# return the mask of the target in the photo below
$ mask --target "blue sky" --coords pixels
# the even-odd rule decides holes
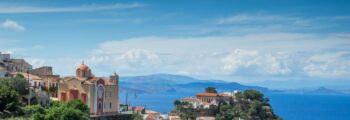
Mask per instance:
[[[13,53],[15,57],[28,59],[36,67],[44,65],[54,66],[55,73],[65,75],[73,75],[75,67],[83,60],[91,67],[96,75],[107,75],[114,71],[118,72],[121,76],[140,75],[163,73],[186,75],[204,79],[221,79],[246,83],[256,83],[268,80],[275,81],[288,81],[307,80],[314,81],[323,80],[335,83],[339,80],[349,81],[350,69],[350,2],[338,0],[293,0],[289,1],[283,0],[232,0],[212,1],[208,0],[146,1],[89,1],[85,0],[67,1],[5,1],[0,1],[0,51],[4,52]]]

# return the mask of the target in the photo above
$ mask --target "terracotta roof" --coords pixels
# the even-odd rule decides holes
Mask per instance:
[[[150,110],[149,110],[144,111],[148,114],[159,114],[159,112]]]
[[[69,77],[65,77],[62,79],[64,83],[65,82],[66,82],[72,79],[76,79],[82,81],[83,81],[84,84],[92,84],[97,81],[101,79],[104,80],[105,84],[108,85],[116,85],[107,78],[101,77],[97,77],[83,78],[72,76],[67,76]]]
[[[227,94],[220,94],[218,95],[222,97],[227,96],[231,96]]]
[[[79,65],[77,69],[84,70],[90,69],[89,68],[89,67],[83,63]]]
[[[144,107],[140,106],[133,107],[133,110],[136,111],[140,111],[144,110]]]
[[[194,98],[184,98],[181,100],[188,101],[198,101],[200,99]]]
[[[216,97],[220,95],[216,93],[215,93],[197,93],[196,96],[199,97]]]
[[[29,74],[29,79],[34,80],[42,80],[42,78],[31,74]],[[25,79],[28,79],[28,73],[21,72],[19,73],[23,75]]]
[[[207,102],[202,102],[203,105],[209,105],[209,103]]]
[[[197,93],[196,96],[199,97],[221,97],[228,96],[230,95],[224,94],[210,93]]]

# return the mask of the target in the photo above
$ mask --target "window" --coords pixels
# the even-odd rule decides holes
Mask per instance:
[[[110,110],[112,107],[112,103],[110,101]]]
[[[61,99],[62,101],[66,101],[66,93],[61,93]]]
[[[87,95],[84,93],[82,93],[81,97],[82,95],[82,100],[85,104],[87,100]]]

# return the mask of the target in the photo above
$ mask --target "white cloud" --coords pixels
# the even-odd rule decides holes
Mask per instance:
[[[26,30],[25,27],[19,24],[15,21],[7,19],[8,20],[6,20],[1,24],[1,28],[2,27],[6,29],[10,29],[13,30],[21,32],[19,31],[25,31]]]
[[[103,43],[98,46],[100,47],[93,51],[103,51],[106,53],[123,53],[131,49],[144,49],[154,51],[158,53],[169,54],[205,54],[219,52],[227,52],[235,49],[239,49],[254,50],[261,52],[271,52],[275,51],[288,52],[307,51],[311,51],[329,48],[342,44],[347,44],[349,37],[339,36],[331,34],[313,34],[291,33],[267,33],[263,34],[250,34],[246,35],[226,36],[198,37],[171,37],[173,38],[165,37],[147,37],[133,38],[122,40],[108,41]]]
[[[303,70],[310,76],[319,77],[328,77],[332,78],[333,77],[337,78],[341,78],[344,76],[349,76],[350,74],[350,52],[348,51],[345,52],[343,51],[339,52],[331,53],[324,53],[311,56],[307,59],[304,68],[303,66]]]
[[[36,50],[42,49],[46,47],[42,45],[37,44],[39,45],[35,45],[31,47],[31,49]]]
[[[345,46],[338,46],[346,43],[349,38],[347,35],[330,34],[325,35],[311,34],[296,34],[277,33],[273,34],[255,34],[239,36],[199,37],[178,38],[156,37],[145,37],[103,42],[96,48],[86,58],[69,58],[47,59],[43,61],[34,59],[29,61],[36,65],[52,65],[59,74],[64,75],[74,75],[75,67],[83,60],[91,67],[95,75],[102,76],[106,76],[113,72],[116,72],[123,76],[138,75],[143,75],[159,73],[164,73],[186,75],[199,78],[208,79],[220,79],[233,80],[245,83],[274,78],[285,80],[305,78],[345,78],[349,75],[350,61],[349,49]],[[325,50],[329,50],[331,48],[338,48],[342,50],[336,52],[324,53]]]
[[[0,14],[19,13],[42,13],[61,12],[82,12],[95,11],[108,10],[121,9],[125,9],[136,8],[145,6],[144,4],[136,3],[132,3],[126,4],[116,3],[118,4],[100,5],[96,4],[88,5],[77,6],[69,7],[47,7],[29,6],[20,6],[8,5],[4,5],[0,6]]]
[[[288,62],[290,58],[285,54],[280,52],[274,53],[262,54],[257,51],[250,51],[237,49],[232,52],[222,59],[222,61],[224,64],[223,68],[225,73],[226,72],[228,73],[226,74],[231,74],[239,76],[266,76],[283,75],[288,74],[292,72]]]
[[[229,72],[230,73],[235,73],[239,68],[240,67],[248,67],[253,65],[257,65],[259,63],[257,63],[261,58],[258,53],[257,51],[250,51],[237,49],[227,55],[222,61],[224,64],[223,69]]]
[[[196,37],[179,38],[155,37],[149,37],[133,38],[124,40],[108,41],[100,44],[99,47],[92,51],[89,61],[101,74],[116,71],[124,75],[139,75],[159,73],[164,73],[188,75],[201,78],[232,79],[239,76],[241,80],[249,80],[253,77],[262,80],[267,78],[276,77],[289,79],[307,77],[318,77],[323,78],[328,77],[332,78],[336,77],[344,78],[346,74],[342,74],[348,69],[339,69],[345,64],[349,64],[349,57],[336,64],[325,67],[323,63],[315,62],[314,56],[322,55],[324,51],[335,47],[346,51],[346,46],[339,46],[339,45],[348,43],[349,36],[333,34],[302,34],[280,33],[275,33],[271,34],[253,34],[238,36]],[[325,72],[333,72],[338,74],[329,74]],[[340,57],[334,57],[336,61]],[[327,67],[327,71],[321,69]]]
[[[26,58],[25,60],[29,63],[35,68],[36,67],[47,66],[45,65],[46,61],[45,59],[35,58]]]
[[[300,19],[296,17],[285,16],[277,15],[266,15],[258,14],[254,15],[250,14],[238,14],[233,16],[225,17],[218,19],[217,22],[219,24],[226,24],[243,23],[248,23],[255,24],[263,22],[267,22],[282,21],[295,21]]]

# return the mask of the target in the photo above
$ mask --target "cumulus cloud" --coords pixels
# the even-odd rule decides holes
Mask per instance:
[[[334,56],[336,57],[323,56],[324,50],[337,47],[342,51],[348,51],[347,47],[338,45],[348,43],[349,37],[342,35],[341,36],[332,34],[323,35],[317,34],[298,34],[276,33],[274,34],[259,34],[236,36],[202,37],[173,38],[161,37],[151,37],[133,38],[122,40],[108,41],[100,44],[98,48],[94,49],[91,53],[89,61],[97,69],[101,68],[101,73],[109,71],[116,71],[124,75],[139,75],[159,73],[164,73],[188,75],[201,78],[217,78],[232,79],[235,77],[240,77],[244,79],[249,79],[252,77],[260,77],[263,79],[272,77],[287,78],[289,79],[305,77],[326,78],[345,78],[349,70],[344,67],[349,65],[349,59],[345,53]],[[331,62],[329,58],[334,59]]]
[[[250,51],[237,49],[232,52],[222,59],[222,61],[224,64],[223,69],[230,74],[245,76],[253,75],[264,76],[280,75],[284,75],[292,72],[288,62],[290,58],[286,54],[279,52],[275,53],[261,54],[260,55],[258,51]]]
[[[349,76],[350,74],[350,52],[348,51],[340,51],[342,52],[330,53],[326,53],[313,55],[309,57],[306,61],[305,65],[303,68],[303,69],[308,75],[316,77],[331,77],[340,78],[344,76]]]
[[[1,24],[1,28],[2,27],[6,29],[9,29],[21,32],[21,31],[25,31],[26,30],[25,27],[19,24],[15,21],[7,19],[8,20],[6,20]]]
[[[136,75],[143,75],[159,73],[164,73],[186,75],[199,78],[208,79],[219,79],[234,80],[242,82],[246,81],[250,82],[272,78],[287,79],[314,78],[346,78],[349,74],[350,62],[349,47],[341,45],[348,44],[349,35],[345,34],[307,34],[275,33],[273,34],[251,34],[239,36],[223,36],[201,37],[174,37],[170,38],[166,37],[143,37],[109,41],[103,42],[90,52],[88,57],[80,58],[71,58],[45,59],[45,61],[35,60],[31,60],[31,63],[39,65],[51,65],[62,75],[74,75],[75,67],[83,60],[90,66],[95,74],[101,76],[106,76],[113,72],[116,72],[123,76]],[[330,50],[335,51],[328,53],[324,52]]]

